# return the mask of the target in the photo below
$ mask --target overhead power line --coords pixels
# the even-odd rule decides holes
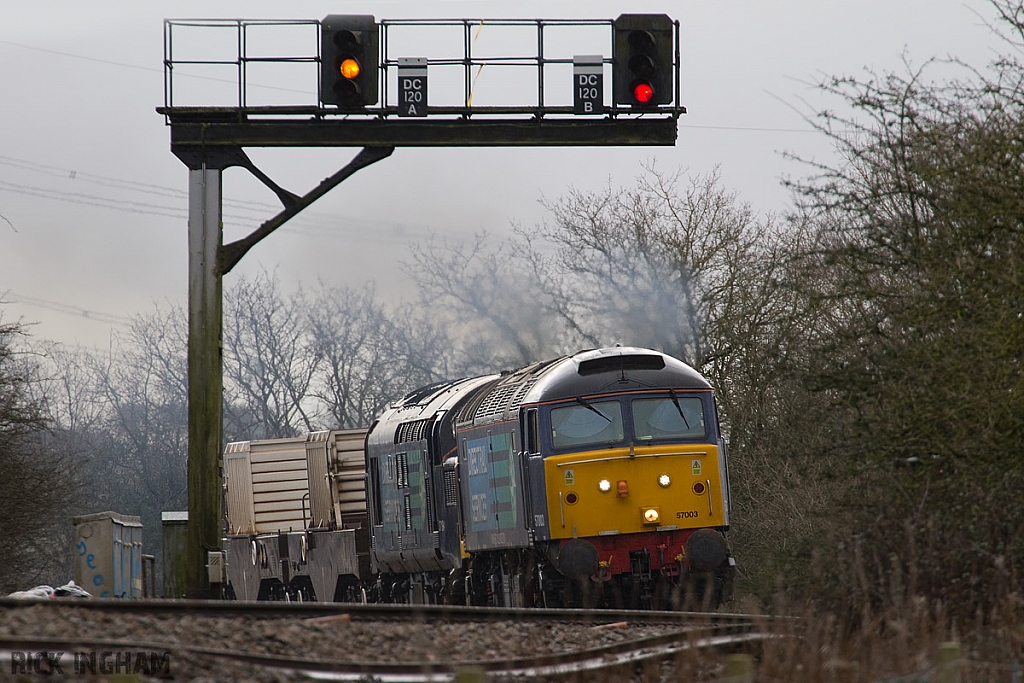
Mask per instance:
[[[732,126],[704,125],[694,125],[685,123],[681,123],[680,128],[734,131],[761,132],[786,133],[819,133],[819,131],[810,128],[804,129],[780,128],[758,127]]]
[[[84,60],[114,66],[150,72],[163,73],[163,68],[150,67],[70,53],[0,39],[0,43],[22,49],[40,52],[70,58]],[[175,74],[175,78],[184,78],[232,84],[236,85],[238,80],[197,75],[179,72]],[[303,90],[246,82],[246,87],[309,94],[308,90]]]
[[[177,201],[181,204],[171,205],[111,197],[88,193],[54,189],[0,179],[0,192],[10,192],[52,200],[137,214],[152,215],[183,220],[187,219],[187,192],[169,187],[97,174],[0,155],[0,165],[77,183],[84,182]],[[361,241],[389,243],[428,236],[429,230],[404,228],[401,235],[369,232],[362,228],[343,230],[325,223],[332,219],[327,213],[311,211],[294,219],[292,230],[297,233],[332,238],[357,239]],[[222,213],[227,226],[240,227],[261,223],[282,209],[280,205],[268,202],[235,200],[223,198],[224,208],[232,210]]]
[[[130,318],[122,316],[82,308],[68,304],[32,297],[24,296],[8,290],[0,296],[0,301],[5,301],[51,310],[108,324],[121,325],[126,325],[130,323]]]

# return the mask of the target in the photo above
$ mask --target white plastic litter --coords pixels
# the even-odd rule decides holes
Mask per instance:
[[[71,597],[76,598],[88,598],[92,595],[83,589],[72,580],[66,584],[55,588],[48,585],[40,585],[28,590],[14,592],[7,596],[8,598],[23,599],[44,599],[67,598]]]
[[[54,597],[54,590],[51,586],[45,585],[40,585],[28,590],[14,592],[8,595],[9,598],[23,599],[42,598],[50,599]]]
[[[72,580],[66,584],[54,589],[53,597],[58,598],[66,597],[87,598],[91,597],[91,594],[79,586]]]

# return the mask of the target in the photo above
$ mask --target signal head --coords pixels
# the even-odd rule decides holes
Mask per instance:
[[[360,112],[378,101],[379,57],[379,26],[372,15],[330,15],[321,20],[321,69],[320,100],[323,104],[336,105],[342,111]]]
[[[675,49],[675,23],[665,14],[623,14],[614,21],[613,89],[615,103],[628,105],[640,109],[654,109],[659,105],[670,104],[674,101]]]

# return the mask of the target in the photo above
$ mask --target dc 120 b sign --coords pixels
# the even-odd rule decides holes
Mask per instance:
[[[580,115],[604,113],[603,77],[603,58],[599,55],[575,55],[573,59],[573,74],[574,114]]]

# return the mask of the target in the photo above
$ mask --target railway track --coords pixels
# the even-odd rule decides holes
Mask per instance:
[[[200,655],[290,671],[321,680],[356,681],[369,678],[384,681],[415,683],[452,680],[460,670],[477,669],[490,676],[548,677],[609,671],[671,658],[680,652],[709,650],[730,651],[767,639],[769,635],[744,629],[738,631],[731,627],[724,629],[716,628],[708,632],[690,629],[633,640],[614,645],[567,653],[506,660],[471,660],[447,663],[432,661],[393,663],[315,659],[259,654],[240,651],[153,642],[78,638],[44,638],[29,636],[0,636],[0,651],[57,651],[83,649],[111,651],[145,650],[164,651],[180,656]]]
[[[742,614],[637,610],[476,607],[441,605],[269,602],[176,600],[12,599],[0,597],[0,609],[17,609],[40,605],[57,609],[78,609],[101,612],[158,615],[190,614],[214,617],[244,617],[254,619],[309,618],[346,615],[353,621],[371,621],[480,622],[495,621],[552,622],[590,624],[624,621],[648,624],[690,623],[700,621],[715,624],[726,624],[751,620],[751,616]]]
[[[513,624],[512,629],[526,629],[527,625],[567,625],[592,631],[618,630],[620,641],[537,655],[453,658],[433,655],[384,657],[376,661],[368,657],[343,659],[322,651],[313,657],[257,651],[259,647],[218,647],[175,640],[94,637],[90,635],[0,635],[0,651],[119,651],[140,650],[171,653],[175,662],[189,662],[198,657],[306,679],[349,681],[372,680],[391,683],[453,680],[458,671],[473,667],[492,677],[529,677],[549,679],[627,670],[669,660],[684,652],[721,653],[751,647],[770,637],[749,615],[607,610],[496,609],[438,606],[257,603],[190,601],[0,601],[0,615],[37,607],[35,619],[58,620],[64,615],[97,616],[110,620],[126,614],[151,619],[224,619],[248,623],[265,620],[302,625],[367,624],[384,631],[397,622],[425,626],[421,631],[436,631],[440,624],[467,624],[484,638],[490,625]]]

